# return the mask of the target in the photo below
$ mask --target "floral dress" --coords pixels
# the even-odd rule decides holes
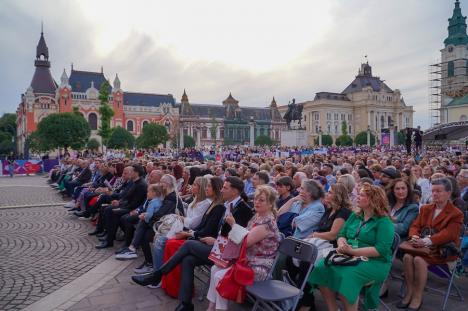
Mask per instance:
[[[265,216],[261,216],[255,215],[250,221],[247,227],[249,231],[256,226],[262,225],[266,225],[268,233],[266,237],[247,249],[247,257],[249,261],[249,265],[253,270],[255,274],[255,281],[261,281],[267,279],[269,273],[271,269],[276,256],[281,238],[279,230],[277,226],[276,217],[272,214]]]

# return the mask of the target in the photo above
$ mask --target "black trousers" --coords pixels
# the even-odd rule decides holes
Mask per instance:
[[[134,237],[135,230],[135,226],[138,224],[139,227],[139,218],[138,214],[133,215],[127,214],[124,215],[120,217],[120,226],[124,228],[125,238],[125,245],[128,246],[133,243],[131,242]],[[133,244],[136,248],[140,245],[139,244],[137,245]]]
[[[208,258],[208,257],[213,245],[207,245],[197,240],[187,240],[179,249],[160,269],[163,274],[167,274],[179,264],[181,264],[182,272],[181,282],[179,290],[179,301],[186,303],[190,303],[193,295],[194,271],[196,266],[205,265],[212,265],[212,263]]]
[[[130,211],[127,209],[123,209],[118,207],[114,207],[110,205],[111,206],[107,206],[104,210],[104,222],[105,228],[107,232],[107,242],[112,245],[115,238],[116,232],[118,228],[120,222],[120,218],[124,215],[128,214]]]

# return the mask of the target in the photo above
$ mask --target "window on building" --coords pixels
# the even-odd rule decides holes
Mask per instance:
[[[202,136],[200,136],[204,139],[208,138],[207,137],[207,129],[208,128],[204,127],[202,129]]]
[[[467,115],[463,115],[465,114],[461,115],[459,120],[462,121],[467,121],[468,119]]]
[[[166,121],[164,126],[165,126],[168,133],[171,131],[171,125],[169,121]]]
[[[127,121],[127,130],[131,132],[135,131],[134,130],[134,122],[132,120],[128,120],[130,121]]]
[[[348,121],[352,121],[352,114],[348,114]]]
[[[315,113],[314,116],[315,116],[315,120],[318,121],[320,116],[320,114],[319,113]]]
[[[341,114],[341,121],[345,121],[345,114]]]
[[[381,120],[381,128],[384,128],[385,126],[385,120],[384,116],[381,116],[380,120],[381,118],[380,122]]]
[[[329,123],[327,126],[327,133],[330,134],[331,130],[331,126]]]
[[[388,120],[388,124],[387,122],[388,126],[389,127],[395,125],[391,123],[393,123],[392,120],[391,116],[387,116],[389,117],[387,118]]]
[[[327,120],[331,120],[331,113],[327,113]]]
[[[142,124],[142,128],[143,128],[150,123],[148,121],[144,121]]]
[[[224,138],[224,128],[220,128],[220,138]]]
[[[264,134],[264,129],[262,128],[260,128],[260,135],[263,136]]]
[[[88,122],[91,129],[92,130],[97,130],[97,115],[94,113],[90,113],[88,116]]]
[[[351,134],[352,132],[352,128],[350,124],[348,127],[348,134]]]
[[[449,61],[448,64],[448,70],[447,68],[448,73],[448,77],[453,77],[454,75],[454,63],[453,61]]]
[[[188,137],[188,129],[186,128],[184,128],[183,131],[184,136],[187,135]]]
[[[317,124],[315,127],[315,133],[318,133],[319,131],[319,127]]]
[[[338,134],[338,127],[339,126],[335,125],[335,134]]]
[[[334,120],[338,120],[338,113],[335,113],[334,116]]]

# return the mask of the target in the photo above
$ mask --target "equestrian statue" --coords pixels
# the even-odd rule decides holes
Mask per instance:
[[[291,129],[291,122],[297,120],[299,124],[299,129],[302,129],[301,120],[302,122],[302,114],[303,106],[295,103],[295,99],[293,97],[292,102],[290,101],[288,105],[288,109],[283,118],[284,119],[285,119],[287,123],[288,129]]]

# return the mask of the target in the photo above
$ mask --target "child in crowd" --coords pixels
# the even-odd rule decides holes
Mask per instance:
[[[160,184],[152,184],[148,186],[147,195],[147,200],[143,205],[141,209],[137,209],[137,213],[139,214],[139,222],[136,228],[133,240],[129,247],[124,249],[116,255],[116,259],[124,260],[125,259],[133,259],[138,257],[136,250],[141,244],[144,238],[144,233],[146,232],[146,228],[149,224],[152,218],[153,214],[157,212],[162,205],[162,202],[165,195],[163,188]]]

